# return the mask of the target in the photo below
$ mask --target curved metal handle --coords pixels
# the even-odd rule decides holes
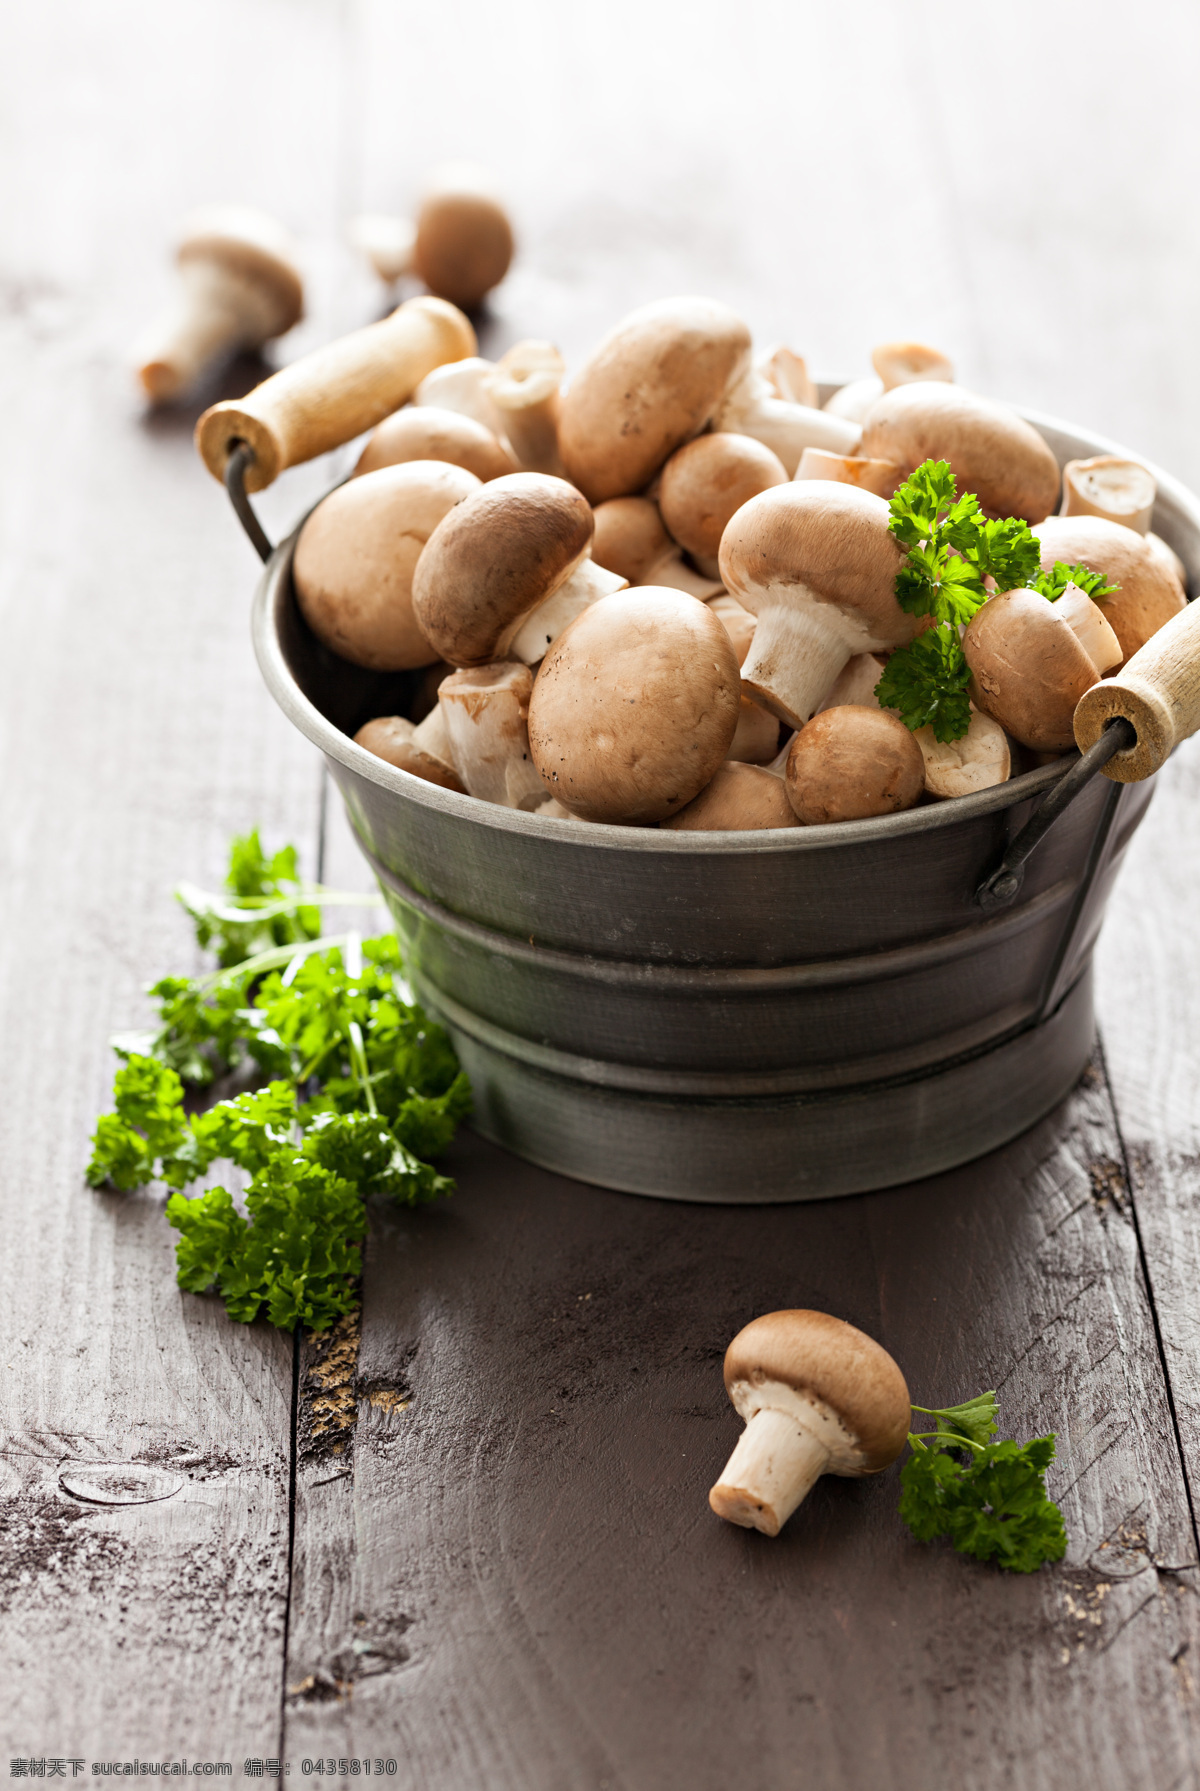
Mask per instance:
[[[274,548],[250,502],[246,490],[246,474],[254,459],[253,451],[245,441],[238,441],[229,456],[225,469],[224,482],[233,507],[245,532],[264,563],[270,559]]]

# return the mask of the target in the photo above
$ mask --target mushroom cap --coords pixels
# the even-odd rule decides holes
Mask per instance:
[[[1186,599],[1187,572],[1182,559],[1166,541],[1151,529],[1143,538],[1156,559],[1176,580],[1182,593]]]
[[[1036,751],[1066,751],[1074,742],[1072,720],[1077,701],[1098,679],[1096,667],[1056,605],[1032,590],[1015,590],[992,597],[975,613],[963,636],[963,649],[973,676],[969,688],[972,701],[1018,741]]]
[[[885,391],[890,390],[901,384],[924,380],[954,381],[953,367],[947,356],[938,350],[917,342],[905,341],[879,345],[872,352],[872,363]]]
[[[426,637],[415,614],[412,597],[414,573],[427,541],[448,513],[482,487],[470,471],[442,461],[420,460],[369,472],[333,490],[314,510],[303,525],[295,550],[293,577],[297,601],[312,630],[325,645],[351,663],[379,670],[411,669],[431,664],[441,656]]]
[[[664,829],[700,831],[721,830],[751,830],[793,827],[799,824],[791,805],[782,778],[758,765],[729,760],[720,766],[710,781],[689,804],[661,824]]]
[[[813,480],[781,484],[743,504],[724,531],[719,559],[721,575],[729,592],[748,610],[757,615],[774,600],[781,587],[803,585],[816,600],[857,611],[865,620],[868,636],[903,645],[917,633],[918,619],[905,615],[895,600],[895,580],[904,556],[889,531],[889,505],[877,495],[833,481]]]
[[[793,738],[786,762],[785,779],[790,802],[800,820],[809,826],[885,815],[914,807],[924,792],[925,768],[921,750],[908,728],[888,711],[863,705],[844,705],[817,713]]]
[[[872,407],[882,395],[884,390],[882,381],[877,376],[868,376],[848,383],[838,388],[825,403],[822,408],[830,414],[861,425]]]
[[[485,426],[463,413],[431,406],[407,406],[384,420],[370,435],[355,468],[355,476],[412,460],[442,461],[465,468],[484,483],[517,470],[515,459]]]
[[[925,763],[926,793],[942,799],[956,798],[1004,783],[1011,774],[1011,755],[1008,739],[1000,723],[976,708],[972,711],[967,734],[951,742],[939,742],[931,725],[915,730],[914,737],[920,746]]]
[[[700,435],[676,450],[662,468],[659,504],[664,523],[676,541],[691,554],[713,558],[718,554],[724,529],[735,512],[753,496],[787,481],[787,473],[775,452],[750,436],[722,432]]]
[[[468,312],[476,309],[488,292],[502,280],[513,260],[514,240],[511,223],[485,172],[465,164],[452,164],[443,169],[418,209],[412,266],[432,292]]]
[[[901,1454],[911,1425],[911,1401],[906,1382],[895,1360],[873,1339],[845,1321],[818,1311],[794,1308],[765,1314],[748,1323],[731,1341],[724,1359],[724,1378],[727,1391],[739,1414],[748,1422],[759,1407],[755,1391],[767,1382],[783,1383],[802,1396],[814,1398],[833,1411],[856,1440],[863,1457],[862,1473],[879,1473]]]
[[[658,507],[652,500],[637,495],[608,500],[596,506],[594,512],[595,532],[590,554],[597,564],[637,585],[670,553],[675,545],[664,524]]]
[[[405,717],[378,717],[367,722],[354,736],[355,742],[371,753],[398,768],[439,786],[466,795],[466,787],[453,767],[413,741],[414,724]]]
[[[1186,599],[1170,569],[1149,539],[1122,525],[1097,516],[1049,517],[1033,530],[1042,544],[1041,566],[1049,571],[1055,562],[1082,563],[1121,588],[1111,596],[1101,600],[1100,606],[1128,660],[1152,635],[1185,606]]]
[[[705,428],[728,388],[748,366],[751,346],[747,326],[729,309],[711,300],[686,297],[654,302],[630,313],[604,340],[572,378],[562,398],[559,426],[559,449],[569,477],[593,503],[639,491],[646,486],[673,451]]]
[[[549,475],[516,472],[494,480],[479,488],[433,532],[418,562],[412,585],[414,611],[419,625],[442,658],[459,667],[479,666],[499,657],[524,617],[566,578],[587,550],[594,529],[591,509],[579,492],[565,481]]]
[[[303,317],[303,282],[294,260],[294,243],[286,229],[269,215],[242,205],[213,205],[196,209],[185,219],[176,257],[182,267],[192,261],[211,260],[267,290],[277,308],[277,325],[272,334],[282,335]]]
[[[722,623],[701,601],[667,588],[637,587],[603,597],[583,611],[557,639],[541,664],[530,703],[529,734],[533,758],[550,793],[584,820],[650,825],[676,813],[706,785],[724,760],[736,730],[741,694],[736,658]]]
[[[1055,457],[1041,436],[1012,408],[941,381],[921,380],[894,387],[880,398],[867,413],[860,450],[864,457],[894,461],[905,479],[926,459],[948,460],[961,492],[976,492],[984,510],[994,515],[1020,517],[1035,524],[1049,515],[1059,500],[1060,474]]]

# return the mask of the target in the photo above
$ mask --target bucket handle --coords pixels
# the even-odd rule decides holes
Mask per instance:
[[[1082,756],[1062,777],[1009,846],[999,866],[977,888],[975,900],[987,910],[1005,906],[1021,888],[1026,860],[1058,817],[1088,782],[1099,772],[1118,783],[1140,782],[1158,770],[1176,746],[1200,729],[1200,604],[1198,600],[1177,613],[1140,648],[1118,673],[1093,685],[1079,700],[1073,717],[1074,733]]]
[[[354,439],[406,403],[424,377],[436,367],[474,355],[477,346],[474,330],[464,314],[448,302],[429,296],[408,300],[388,317],[327,344],[271,376],[242,400],[221,402],[207,409],[197,423],[195,438],[198,451],[212,475],[226,484],[238,513],[258,552],[267,558],[271,549],[245,494],[267,488],[285,468],[304,462]]]

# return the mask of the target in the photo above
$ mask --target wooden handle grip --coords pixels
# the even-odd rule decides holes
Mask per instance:
[[[1200,599],[1172,617],[1114,676],[1098,683],[1085,692],[1074,711],[1074,733],[1081,752],[1093,745],[1110,719],[1119,716],[1128,720],[1137,731],[1136,745],[1115,755],[1104,769],[1105,775],[1118,782],[1143,781],[1162,765],[1176,745],[1200,729]]]
[[[476,338],[469,320],[455,306],[432,296],[409,299],[387,318],[326,345],[273,375],[242,400],[217,403],[202,415],[196,427],[196,446],[213,476],[222,481],[234,444],[248,443],[255,457],[246,477],[246,490],[257,491],[269,486],[283,470],[345,443],[404,405],[424,377],[437,366],[474,355]]]

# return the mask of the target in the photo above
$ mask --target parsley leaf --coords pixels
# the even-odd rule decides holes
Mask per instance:
[[[901,719],[912,731],[929,724],[938,740],[945,742],[961,737],[969,727],[970,709],[967,687],[971,674],[955,629],[940,625],[921,634],[890,657],[874,692],[881,707],[898,710]]]
[[[1056,561],[1051,572],[1047,573],[1039,570],[1027,582],[1030,588],[1036,590],[1053,602],[1061,596],[1069,585],[1073,584],[1092,600],[1099,602],[1117,592],[1121,587],[1107,582],[1103,574],[1094,572],[1082,564],[1069,565],[1061,561]]]
[[[215,949],[223,967],[203,979],[165,977],[149,991],[159,1001],[159,1030],[121,1036],[113,1042],[123,1062],[114,1082],[114,1110],[97,1121],[87,1179],[127,1191],[157,1179],[178,1191],[224,1159],[250,1176],[243,1217],[227,1189],[218,1186],[190,1200],[175,1192],[167,1202],[167,1217],[181,1236],[176,1248],[179,1285],[193,1292],[216,1289],[233,1318],[248,1322],[264,1309],[274,1324],[322,1327],[353,1307],[365,1218],[363,1199],[375,1191],[410,1206],[448,1195],[455,1185],[430,1162],[446,1149],[472,1100],[448,1035],[409,1000],[396,939],[322,939],[314,900],[363,904],[363,898],[300,884],[292,847],[265,859],[256,833],[233,842],[228,883],[238,908],[189,890],[186,902],[201,941]],[[270,1081],[194,1114],[185,1108],[185,1084],[202,1089],[233,1067],[256,1066]]]
[[[927,1413],[937,1419],[936,1431],[927,1436],[909,1435],[912,1452],[901,1472],[900,1515],[920,1541],[932,1541],[945,1535],[957,1550],[1014,1572],[1031,1573],[1044,1562],[1062,1559],[1068,1542],[1060,1510],[1046,1494],[1044,1475],[1055,1455],[1055,1437],[1036,1438],[1021,1446],[1011,1440],[990,1441],[996,1429],[996,1394],[988,1392],[963,1405]]]

